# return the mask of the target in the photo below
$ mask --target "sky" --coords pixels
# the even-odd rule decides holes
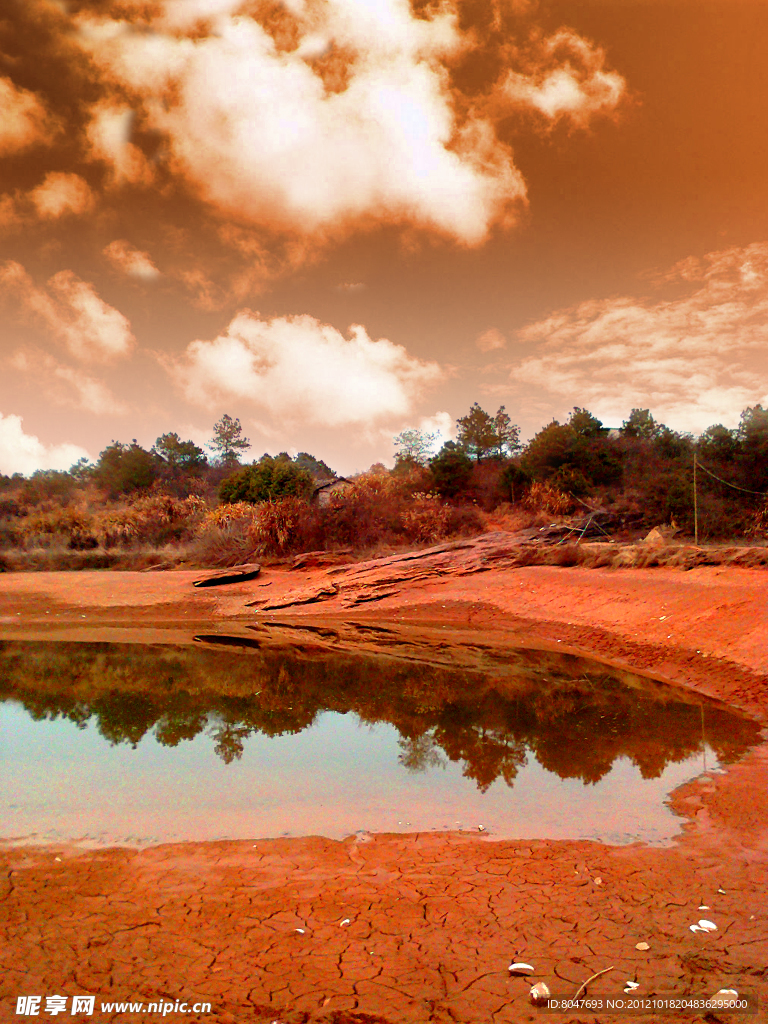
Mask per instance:
[[[409,427],[449,437],[474,401],[493,414],[503,404],[525,439],[579,405],[616,427],[638,406],[674,429],[696,433],[717,422],[733,428],[745,407],[768,402],[768,4],[760,0],[29,0],[5,0],[0,15],[0,473],[63,469],[117,440],[150,446],[169,430],[204,446],[224,412],[240,419],[254,459],[264,453],[308,451],[345,475],[394,458],[393,436]]]

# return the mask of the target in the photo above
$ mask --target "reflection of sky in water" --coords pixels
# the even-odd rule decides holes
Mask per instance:
[[[473,780],[462,777],[462,765],[445,760],[419,773],[406,770],[400,762],[399,732],[389,724],[363,725],[355,714],[321,713],[312,726],[299,734],[270,738],[258,732],[246,738],[242,758],[226,765],[215,753],[207,731],[174,747],[161,746],[150,733],[133,749],[127,744],[109,746],[90,723],[84,730],[65,720],[35,722],[15,700],[0,704],[0,766],[4,783],[0,797],[1,837],[33,836],[39,840],[85,838],[100,842],[265,837],[318,834],[336,839],[359,830],[404,831],[485,826],[491,835],[508,838],[592,838],[617,843],[634,841],[663,842],[678,832],[680,822],[663,803],[668,794],[704,768],[702,753],[668,765],[657,779],[644,780],[627,757],[618,757],[609,773],[594,785],[560,777],[543,769],[530,753],[511,788],[499,778],[482,794]],[[707,748],[706,767],[717,767],[715,755]]]

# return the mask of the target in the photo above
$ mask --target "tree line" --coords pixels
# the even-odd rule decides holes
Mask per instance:
[[[620,427],[609,428],[587,409],[575,406],[565,423],[553,419],[523,445],[519,429],[502,405],[493,415],[476,403],[456,421],[455,439],[447,441],[436,451],[438,435],[410,427],[394,437],[395,464],[391,472],[379,463],[368,474],[389,474],[414,494],[426,493],[452,504],[474,504],[489,511],[503,502],[518,504],[535,495],[546,512],[597,504],[621,514],[640,516],[648,523],[675,522],[683,529],[691,529],[693,512],[693,462],[697,459],[699,512],[709,537],[768,528],[768,410],[758,404],[744,410],[736,429],[714,424],[698,436],[673,430],[655,419],[649,409],[633,409]],[[198,494],[210,502],[256,504],[288,497],[307,501],[320,484],[334,480],[337,474],[321,459],[307,452],[267,454],[243,466],[241,459],[250,446],[239,419],[226,414],[215,425],[206,450],[175,432],[163,433],[148,450],[134,439],[129,444],[113,440],[92,464],[83,458],[68,471],[39,471],[27,479],[19,475],[0,478],[0,500],[7,504],[6,514],[15,514],[4,494],[16,493],[24,506],[47,501],[66,502],[73,489],[92,484],[109,500],[156,490],[182,497]]]

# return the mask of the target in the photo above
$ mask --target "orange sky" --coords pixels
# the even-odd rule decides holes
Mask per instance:
[[[520,0],[60,0],[6,0],[0,34],[0,472],[67,467],[83,453],[93,458],[112,438],[149,444],[169,429],[203,444],[223,412],[240,417],[254,453],[308,450],[344,473],[392,458],[391,436],[410,426],[449,431],[474,400],[493,411],[503,402],[526,436],[580,404],[614,426],[640,405],[671,426],[696,432],[717,421],[733,427],[745,405],[768,402],[768,208],[765,202],[768,161],[768,6],[761,0],[597,0],[561,3]]]

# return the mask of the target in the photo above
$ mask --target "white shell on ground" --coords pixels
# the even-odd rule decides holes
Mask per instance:
[[[721,989],[713,995],[712,999],[719,1000],[734,1000],[738,999],[738,992],[734,989]]]
[[[545,1005],[548,1001],[551,994],[547,984],[540,982],[531,987],[529,995],[531,1002],[534,1006]]]
[[[698,925],[703,931],[707,932],[716,931],[718,926],[709,920],[703,919],[698,920]]]
[[[523,975],[533,973],[535,969],[532,965],[521,962],[517,962],[510,964],[509,971],[514,974],[521,974]]]

